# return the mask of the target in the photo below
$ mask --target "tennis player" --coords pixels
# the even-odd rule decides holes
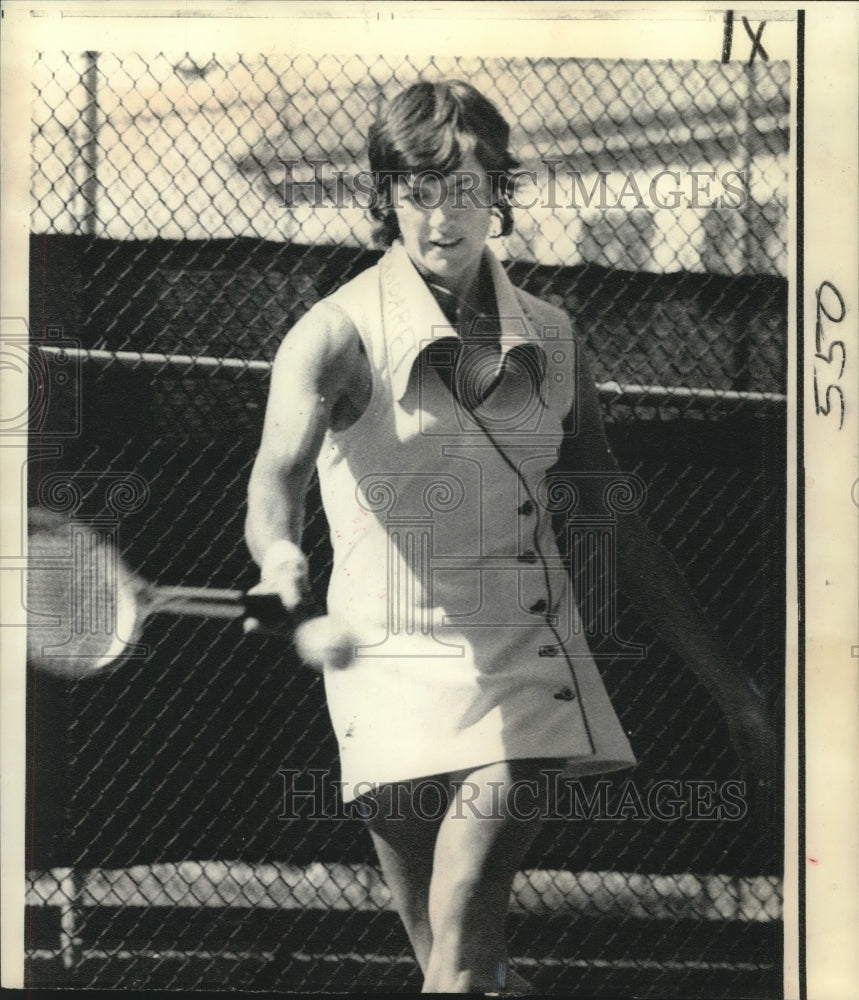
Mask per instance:
[[[422,969],[425,992],[528,993],[528,984],[508,966],[504,927],[512,883],[552,801],[548,768],[576,777],[630,767],[636,760],[585,642],[546,495],[549,470],[571,473],[580,513],[600,511],[607,480],[620,475],[606,439],[594,382],[570,319],[563,311],[513,286],[486,241],[511,232],[514,159],[508,149],[509,127],[493,104],[466,82],[416,82],[383,108],[368,137],[378,238],[387,251],[380,261],[312,308],[287,335],[276,358],[260,447],[249,485],[247,544],[262,573],[259,589],[277,593],[291,610],[307,599],[308,571],[301,544],[305,493],[317,469],[334,552],[327,611],[350,625],[356,657],[345,670],[329,664],[324,671],[327,702],[340,751],[344,801],[361,801],[383,873]],[[759,696],[723,650],[672,561],[635,513],[618,518],[618,580],[656,630],[684,659],[717,699],[750,776],[766,776],[772,761],[772,739]]]

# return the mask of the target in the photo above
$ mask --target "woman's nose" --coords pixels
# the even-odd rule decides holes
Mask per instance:
[[[429,221],[431,225],[437,225],[445,223],[453,214],[454,206],[452,197],[448,196],[432,206],[429,215]]]

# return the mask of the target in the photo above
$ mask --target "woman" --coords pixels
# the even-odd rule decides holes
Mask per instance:
[[[416,83],[390,102],[370,131],[369,158],[376,185],[373,211],[386,252],[380,262],[313,307],[286,337],[275,361],[262,441],[250,481],[246,541],[261,570],[260,591],[277,593],[288,609],[307,597],[307,562],[300,548],[305,491],[316,466],[335,551],[327,609],[350,624],[356,656],[349,668],[325,668],[326,697],[340,749],[344,800],[361,799],[383,872],[423,972],[425,992],[523,992],[528,986],[507,967],[504,926],[512,882],[551,802],[547,769],[578,776],[627,767],[636,762],[583,638],[567,571],[552,528],[547,475],[562,462],[583,512],[600,510],[606,479],[618,474],[603,428],[596,390],[566,314],[514,287],[485,243],[510,231],[513,158],[508,151],[509,128],[494,106],[466,82]],[[773,749],[758,698],[718,645],[670,559],[633,513],[619,519],[618,572],[641,610],[710,688],[726,715],[739,752],[756,774],[764,774]]]

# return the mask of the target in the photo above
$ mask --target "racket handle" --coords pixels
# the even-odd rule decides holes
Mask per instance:
[[[325,612],[313,601],[303,602],[291,611],[285,607],[277,594],[272,593],[244,594],[242,601],[244,612],[246,616],[257,620],[264,631],[275,631],[280,634],[293,632],[301,623],[309,619],[322,616]]]
[[[156,587],[149,590],[145,615],[160,613],[231,619],[244,617],[256,619],[264,630],[275,631],[281,634],[290,632],[307,619],[323,615],[324,611],[313,600],[304,602],[291,611],[286,608],[276,593],[246,593],[236,590],[221,590],[213,588],[181,587]]]

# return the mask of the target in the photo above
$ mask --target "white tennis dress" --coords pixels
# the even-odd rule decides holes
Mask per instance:
[[[334,555],[327,610],[348,622],[357,642],[355,662],[346,669],[325,668],[327,704],[339,745],[344,802],[385,783],[418,778],[510,759],[551,757],[564,759],[568,775],[596,773],[634,765],[635,757],[610,702],[583,635],[567,572],[553,535],[544,473],[557,461],[563,422],[574,403],[575,346],[568,317],[561,311],[514,287],[488,249],[500,317],[503,378],[485,402],[469,413],[457,402],[441,374],[452,362],[456,333],[399,243],[377,263],[314,308],[321,323],[352,322],[363,339],[374,381],[368,408],[350,428],[327,433],[317,465]]]

